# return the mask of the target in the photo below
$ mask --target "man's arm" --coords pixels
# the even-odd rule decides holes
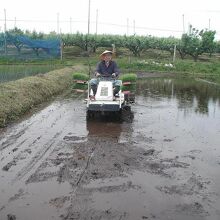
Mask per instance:
[[[96,67],[95,74],[95,76],[97,76],[101,75],[101,70],[100,63],[98,63]]]
[[[114,70],[113,73],[115,73],[116,77],[119,76],[120,72],[119,68],[118,67],[116,62],[113,62],[113,66],[114,64],[113,69]]]

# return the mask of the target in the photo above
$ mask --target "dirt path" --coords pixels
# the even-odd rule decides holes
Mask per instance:
[[[45,219],[50,220],[90,219],[137,220],[141,219],[182,220],[216,220],[220,219],[220,179],[219,175],[220,161],[219,140],[213,139],[213,137],[220,134],[219,126],[219,112],[216,111],[216,117],[212,121],[212,128],[201,128],[200,123],[204,123],[204,117],[186,118],[185,112],[177,109],[174,102],[169,102],[158,97],[147,99],[142,96],[138,96],[136,105],[132,106],[133,114],[128,120],[121,122],[106,120],[86,121],[85,105],[82,100],[71,97],[56,101],[36,114],[18,124],[13,126],[0,134],[0,219],[33,220]],[[215,131],[215,133],[207,133],[207,129],[211,132]]]

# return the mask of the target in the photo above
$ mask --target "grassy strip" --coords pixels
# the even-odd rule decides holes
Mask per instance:
[[[28,77],[18,80],[6,83],[0,84],[0,127],[4,126],[9,122],[16,119],[23,114],[29,110],[34,106],[48,99],[53,95],[60,93],[72,84],[72,74],[71,74],[73,70],[69,68],[64,68],[64,69],[52,71],[46,74],[40,74],[36,76]]]

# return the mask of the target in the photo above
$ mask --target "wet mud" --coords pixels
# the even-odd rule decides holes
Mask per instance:
[[[97,117],[86,121],[86,107],[82,97],[70,96],[58,99],[33,115],[1,131],[0,140],[0,219],[33,220],[45,219],[50,220],[90,219],[101,220],[138,220],[147,219],[170,220],[220,220],[220,177],[219,173],[220,165],[220,96],[219,89],[202,82],[173,79],[155,79],[143,80],[138,86],[136,101],[131,107],[131,112],[126,112],[121,120],[110,115]]]

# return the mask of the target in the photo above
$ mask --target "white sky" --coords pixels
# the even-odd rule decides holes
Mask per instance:
[[[139,35],[149,35],[165,37],[171,36],[180,37],[184,29],[187,31],[189,24],[200,30],[205,28],[217,31],[216,39],[220,40],[220,0],[131,0],[91,0],[90,15],[90,33],[96,33],[96,17],[98,9],[98,17],[97,34],[107,33],[114,34],[133,34],[134,32]],[[14,28],[15,24],[19,28],[23,30],[27,29],[31,31],[36,30],[37,32],[41,31],[47,33],[51,31],[60,31],[63,33],[74,33],[78,32],[87,33],[88,27],[88,6],[89,0],[64,0],[60,1],[56,0],[1,0],[0,15],[0,31],[4,31],[4,8],[6,12],[7,21],[6,25],[7,29]]]

